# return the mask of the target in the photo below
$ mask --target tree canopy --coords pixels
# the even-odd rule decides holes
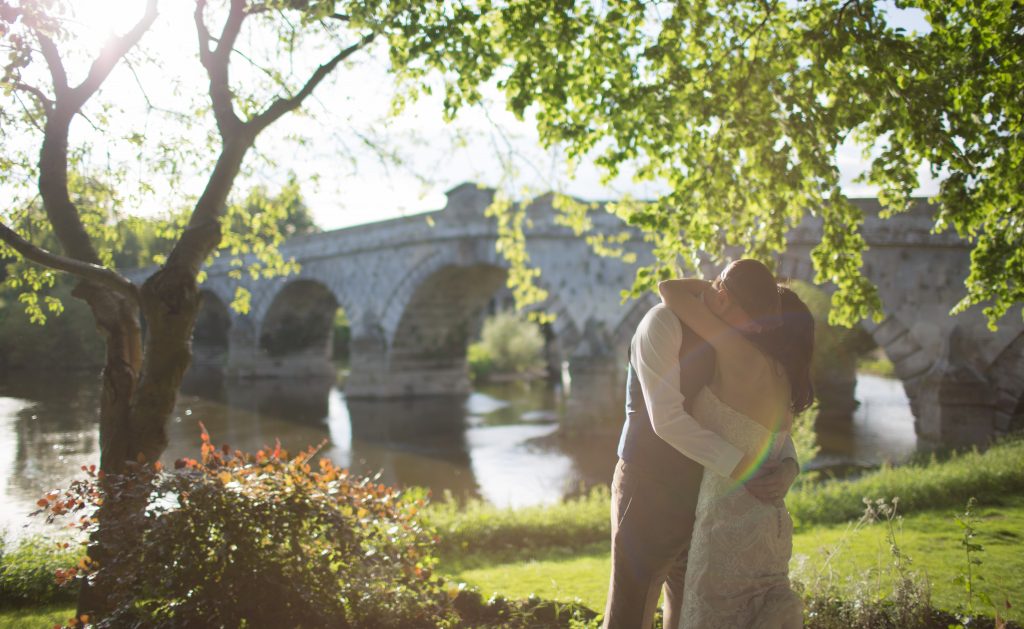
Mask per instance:
[[[902,0],[893,4],[867,0],[815,0],[793,4],[776,0],[636,2],[630,1],[533,2],[512,0],[493,7],[493,13],[473,24],[481,61],[494,60],[500,86],[516,115],[534,117],[543,143],[561,146],[572,163],[594,158],[609,178],[633,169],[636,179],[665,182],[668,191],[654,202],[612,204],[611,208],[653,240],[657,263],[637,272],[634,295],[681,267],[694,268],[700,251],[719,256],[727,245],[764,260],[783,247],[786,231],[808,214],[823,218],[823,241],[812,251],[818,282],[834,284],[832,319],[849,324],[880,310],[876,289],[862,276],[862,216],[841,191],[836,149],[850,139],[866,147],[870,165],[860,180],[876,186],[887,215],[907,210],[923,164],[940,180],[934,229],[953,229],[971,244],[971,267],[965,294],[955,312],[982,303],[991,326],[1024,297],[1024,150],[1021,139],[1024,116],[1024,6],[1012,0],[954,2]],[[451,110],[480,97],[472,74],[451,77],[446,102]],[[913,11],[927,23],[920,33],[893,26],[886,11]],[[517,245],[514,220],[506,245],[523,265],[523,248]],[[585,212],[578,207],[572,212],[581,227]]]

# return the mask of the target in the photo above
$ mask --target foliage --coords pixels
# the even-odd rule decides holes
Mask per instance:
[[[896,378],[894,365],[880,348],[876,349],[860,358],[857,364],[857,369],[858,373],[865,373],[887,378]]]
[[[60,542],[40,536],[35,536],[20,540],[15,544],[0,539],[0,607],[56,602],[73,600],[78,591],[74,588],[62,587],[55,582],[54,575],[57,570],[77,563],[81,556],[79,549],[66,542]]]
[[[475,342],[468,345],[467,350],[467,362],[471,379],[475,382],[484,382],[494,370],[494,362],[487,347],[482,342]]]
[[[332,344],[332,356],[334,360],[346,359],[349,355],[350,342],[351,336],[351,324],[343,308],[339,307],[336,311],[333,323]]]
[[[536,323],[527,320],[511,312],[502,312],[487,318],[483,324],[480,342],[469,345],[468,356],[471,372],[477,377],[485,377],[492,371],[507,373],[522,373],[537,369],[543,365],[544,338]]]
[[[578,601],[562,602],[542,599],[532,594],[524,600],[510,600],[503,596],[496,594],[485,600],[477,590],[459,585],[459,593],[453,602],[464,624],[459,626],[484,628],[489,627],[511,629],[520,628],[541,629],[549,627],[567,627],[575,629],[598,629],[601,616]]]
[[[977,614],[976,601],[983,604],[988,608],[994,608],[992,599],[987,593],[978,589],[984,579],[978,572],[983,562],[979,556],[984,550],[984,546],[976,540],[980,523],[977,511],[977,501],[972,496],[967,502],[963,514],[954,516],[955,523],[962,529],[962,535],[960,543],[964,553],[964,561],[961,572],[952,579],[953,583],[962,586],[963,590],[966,595],[966,604],[960,609],[960,627],[973,626],[972,621]]]
[[[466,39],[484,68],[473,65],[447,77],[445,101],[450,110],[480,101],[477,77],[494,71],[511,111],[535,121],[541,143],[561,149],[573,167],[593,157],[608,181],[620,175],[661,184],[666,192],[655,201],[610,207],[653,242],[656,261],[639,269],[631,294],[641,294],[681,267],[695,269],[702,250],[720,259],[729,246],[766,261],[783,248],[786,231],[809,215],[822,220],[822,240],[811,253],[818,283],[834,283],[832,322],[849,325],[879,312],[878,292],[862,274],[863,215],[841,192],[837,150],[850,139],[865,147],[871,164],[858,180],[878,187],[885,216],[906,211],[922,165],[941,180],[934,223],[937,230],[953,229],[971,245],[971,271],[957,312],[982,303],[991,326],[1024,298],[1024,231],[1020,227],[1023,100],[1019,97],[1022,61],[1020,41],[1024,12],[1017,2],[901,2],[816,0],[802,3],[709,0],[650,4],[618,0],[610,2],[503,3],[467,28]],[[928,25],[921,33],[894,26],[886,13],[896,10],[920,14]],[[516,247],[510,263],[528,266]]]
[[[124,500],[143,499],[147,506],[115,524],[124,540],[98,568],[87,557],[80,565],[57,573],[60,580],[87,579],[104,572],[120,606],[96,626],[188,626],[433,627],[445,622],[450,602],[442,581],[434,576],[433,537],[416,516],[424,504],[421,499],[341,470],[324,458],[313,466],[314,448],[292,457],[278,447],[251,454],[214,447],[204,431],[201,458],[178,460],[173,470],[137,465],[125,476],[91,474],[62,493],[52,492],[39,502],[48,517],[80,514],[116,493]],[[95,526],[92,518],[79,515],[83,528]]]
[[[818,412],[817,403],[795,417],[791,431],[791,437],[796,449],[797,459],[801,464],[801,468],[806,468],[810,462],[814,460],[820,450],[815,429]],[[798,478],[798,482],[807,482],[807,472],[803,472]]]
[[[296,174],[291,173],[286,184],[273,196],[264,185],[253,186],[241,202],[231,204],[227,207],[223,221],[227,227],[215,255],[229,254],[231,270],[227,273],[233,280],[240,280],[246,275],[251,279],[268,279],[297,273],[301,267],[293,258],[285,259],[277,249],[287,237],[312,234],[320,231],[302,197]],[[231,306],[236,312],[247,313],[251,296],[248,290],[238,285]]]
[[[95,325],[87,306],[78,300],[70,299],[71,287],[62,279],[55,282],[55,286],[47,291],[47,296],[61,301],[65,305],[62,314],[45,327],[40,326],[22,306],[15,303],[16,295],[14,290],[0,290],[0,371],[14,369],[47,369],[92,366],[103,364],[103,346],[95,331]]]
[[[821,388],[818,383],[827,383],[832,375],[843,375],[842,370],[855,364],[858,357],[875,346],[873,339],[861,326],[849,328],[829,324],[832,309],[828,295],[822,290],[802,281],[792,281],[790,286],[808,307],[815,319],[815,344],[812,365],[812,375],[816,388]]]

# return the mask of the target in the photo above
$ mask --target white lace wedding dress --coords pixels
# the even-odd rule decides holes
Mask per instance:
[[[729,479],[705,470],[699,494],[685,580],[684,598],[679,629],[755,628],[762,629],[786,629],[802,627],[802,603],[797,594],[790,589],[788,566],[792,551],[793,523],[782,502],[771,504],[762,503]],[[768,461],[777,460],[787,433],[772,435],[768,429],[723,402],[706,386],[698,395],[694,405],[694,418],[749,454],[755,452],[770,441]]]

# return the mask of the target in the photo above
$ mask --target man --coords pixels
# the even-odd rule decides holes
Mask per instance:
[[[639,325],[631,343],[625,421],[619,446],[619,458],[612,484],[612,572],[604,623],[606,629],[646,629],[651,626],[660,590],[664,584],[664,627],[671,629],[679,626],[686,562],[704,466],[722,475],[737,477],[752,464],[742,452],[711,431],[704,429],[687,411],[700,389],[712,380],[715,356],[710,346],[682,324],[668,308],[660,304],[650,310]],[[770,270],[756,260],[738,260],[728,265],[703,298],[714,314],[736,328],[751,332],[774,325],[779,313],[778,291]],[[789,441],[782,465],[766,470],[744,485],[747,491],[766,502],[783,496],[798,473],[795,450]]]

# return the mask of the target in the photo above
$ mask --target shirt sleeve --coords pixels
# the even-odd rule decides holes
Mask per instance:
[[[665,305],[657,305],[648,312],[638,327],[631,344],[631,362],[637,374],[655,434],[681,453],[721,476],[729,477],[743,456],[743,452],[712,431],[705,429],[684,409],[684,397],[680,389],[680,374],[679,353],[682,342],[682,326],[674,314]]]

